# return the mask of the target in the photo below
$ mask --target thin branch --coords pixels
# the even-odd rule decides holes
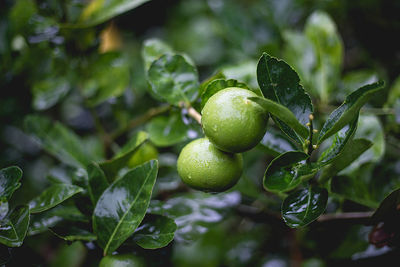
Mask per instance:
[[[374,215],[372,211],[368,212],[350,212],[340,213],[324,214],[320,216],[317,220],[318,222],[339,221],[356,221],[360,223],[367,223],[372,215]]]
[[[163,105],[165,106],[161,106],[149,109],[147,112],[140,116],[134,118],[127,124],[123,127],[117,130],[111,134],[111,139],[114,140],[116,139],[126,132],[148,121],[154,117],[170,110],[171,106],[169,105]]]

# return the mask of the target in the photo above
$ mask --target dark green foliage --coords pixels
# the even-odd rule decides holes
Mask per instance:
[[[385,260],[398,252],[400,246],[399,183],[400,171],[400,85],[397,37],[400,33],[398,21],[399,7],[392,1],[344,1],[256,0],[185,1],[141,0],[2,1],[0,14],[0,265],[25,266],[27,261],[36,266],[98,266],[102,255],[128,255],[142,259],[145,266],[251,266],[294,265],[304,266],[359,265],[390,266]],[[217,92],[229,87],[237,87],[253,91],[258,96],[245,99],[246,104],[258,105],[271,116],[264,138],[256,147],[243,153],[243,175],[233,188],[219,194],[196,192],[183,184],[177,173],[177,157],[185,144],[203,136],[200,114],[208,99]],[[288,227],[301,229],[288,231]]]

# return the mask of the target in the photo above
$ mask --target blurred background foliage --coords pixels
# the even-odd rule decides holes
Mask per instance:
[[[160,162],[159,176],[150,210],[155,213],[161,206],[179,225],[174,242],[165,248],[152,251],[135,248],[135,253],[145,258],[149,266],[290,266],[333,266],[345,264],[364,265],[385,262],[390,263],[398,253],[396,247],[376,248],[368,243],[369,226],[345,223],[319,223],[297,231],[290,230],[280,219],[268,214],[279,211],[280,199],[263,191],[261,181],[266,164],[276,153],[265,154],[263,147],[271,138],[265,138],[259,148],[245,153],[245,172],[239,184],[228,193],[213,195],[189,192],[180,182],[175,169],[176,157],[184,143],[201,135],[201,130],[180,110],[171,109],[163,115],[155,116],[154,109],[164,105],[149,95],[145,71],[150,65],[141,58],[144,53],[157,55],[157,51],[146,51],[155,47],[161,51],[177,51],[191,58],[198,69],[201,82],[218,74],[239,80],[256,89],[256,62],[263,51],[284,59],[299,72],[303,84],[312,97],[318,113],[316,124],[321,125],[329,112],[342,102],[347,94],[360,86],[383,78],[388,86],[362,112],[357,134],[374,142],[373,147],[332,181],[332,191],[338,196],[329,200],[327,212],[350,211],[367,211],[377,207],[386,195],[400,186],[400,38],[400,2],[393,0],[346,1],[280,0],[201,0],[103,1],[67,0],[63,1],[3,0],[0,5],[0,167],[18,164],[24,171],[21,189],[15,193],[10,206],[28,202],[56,180],[67,181],[77,174],[74,168],[62,163],[50,153],[44,152],[24,125],[27,114],[37,114],[51,119],[38,118],[30,122],[45,134],[53,135],[49,148],[66,153],[76,153],[70,144],[79,144],[78,150],[96,160],[108,158],[119,150],[136,131],[147,130],[151,139],[128,164],[133,167],[157,156]],[[1,254],[11,254],[10,266],[22,266],[27,260],[33,265],[56,266],[97,266],[102,254],[91,242],[67,244],[48,232],[35,235],[32,239],[28,237],[22,247],[10,250],[1,247]],[[289,143],[272,133],[277,153],[291,149]],[[128,247],[120,251],[133,253]]]

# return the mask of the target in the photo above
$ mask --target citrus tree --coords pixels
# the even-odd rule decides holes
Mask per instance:
[[[214,3],[190,1],[178,4],[163,31],[167,37],[151,32],[134,32],[138,37],[131,37],[124,21],[144,12],[152,13],[160,3],[156,1],[68,1],[64,2],[20,0],[13,3],[6,3],[0,21],[1,88],[5,96],[1,98],[2,142],[0,181],[0,222],[1,264],[19,265],[23,259],[18,255],[30,255],[34,263],[61,266],[163,266],[167,265],[186,266],[262,266],[274,261],[323,265],[332,261],[367,259],[373,255],[397,252],[400,195],[398,177],[400,84],[383,68],[345,70],[343,41],[332,18],[324,11],[308,12],[306,4],[298,9],[296,0],[285,3],[288,17],[305,17],[304,29],[295,31],[282,12],[275,1],[256,1],[244,9],[247,17],[237,16],[243,8],[241,1]],[[249,33],[261,20],[266,24],[255,37]],[[258,13],[264,5],[277,9],[275,15]],[[176,24],[182,21],[191,16],[186,25]],[[46,256],[46,249],[56,256]]]

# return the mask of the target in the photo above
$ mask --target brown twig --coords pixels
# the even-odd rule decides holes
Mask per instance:
[[[373,214],[372,210],[371,212],[352,212],[338,213],[324,214],[320,216],[317,220],[318,222],[339,221],[356,221],[360,223],[367,223],[372,215]]]

